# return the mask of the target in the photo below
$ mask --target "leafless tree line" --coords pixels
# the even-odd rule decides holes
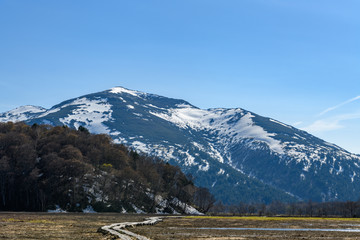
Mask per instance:
[[[360,217],[360,201],[351,201],[341,202],[337,201],[329,202],[313,202],[310,200],[308,201],[302,201],[298,202],[286,203],[278,201],[275,201],[267,205],[262,203],[248,203],[240,202],[239,204],[231,205],[225,205],[221,202],[217,202],[210,210],[209,212],[213,214],[225,214],[245,216],[255,215],[260,216],[295,216],[318,217]]]

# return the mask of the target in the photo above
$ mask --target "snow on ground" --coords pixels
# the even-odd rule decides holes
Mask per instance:
[[[202,162],[206,165],[199,165],[198,169],[201,171],[205,171],[205,172],[209,170],[210,169],[210,165],[207,161],[202,159]]]
[[[129,142],[123,137],[119,137],[113,140],[115,144],[126,144]]]
[[[44,117],[50,114],[55,113],[61,110],[61,108],[53,108],[43,113],[38,116],[39,118]]]
[[[15,122],[29,120],[27,119],[32,118],[31,115],[32,114],[37,114],[41,113],[46,112],[46,108],[45,110],[44,108],[35,106],[28,105],[26,106],[22,106],[4,113],[2,114],[0,114],[0,118],[0,122],[5,122],[10,121]],[[4,116],[1,117],[1,115],[2,115]]]
[[[193,156],[189,154],[189,150],[185,151],[187,152],[180,150],[177,151],[183,156],[182,158],[185,166],[190,166],[197,165],[197,163],[195,163],[195,157],[193,157]]]
[[[270,121],[278,124],[291,129],[291,127],[290,126],[280,122],[273,119],[269,119]]]
[[[176,159],[176,157],[174,155],[175,151],[175,147],[170,145],[171,146],[166,147],[162,145],[154,145],[152,146],[153,152],[156,156],[160,156],[165,160]]]
[[[65,125],[71,125],[73,122],[75,129],[85,124],[90,131],[94,133],[110,133],[109,128],[102,123],[112,119],[112,111],[111,109],[112,105],[108,103],[106,99],[100,99],[92,100],[85,98],[76,99],[71,103],[63,106],[62,108],[70,106],[76,106],[67,117],[62,118],[58,119]]]
[[[89,205],[90,206],[88,206],[84,209],[82,210],[84,214],[85,213],[96,213],[96,211],[94,211],[93,207]]]
[[[284,152],[280,141],[272,138],[276,134],[266,132],[262,127],[255,125],[251,118],[255,117],[249,112],[245,114],[242,109],[216,109],[204,110],[193,107],[189,105],[178,105],[177,108],[170,109],[166,112],[159,112],[149,111],[153,115],[173,123],[179,127],[185,129],[189,128],[197,130],[208,130],[219,135],[220,138],[231,137],[235,141],[239,141],[242,139],[246,138],[264,142],[268,145],[271,150],[282,155]]]
[[[141,95],[142,93],[137,91],[131,90],[121,87],[117,87],[110,89],[110,91],[108,92],[116,94],[120,94],[124,93],[129,94],[133,96],[138,97],[140,93]]]
[[[221,134],[222,135],[234,136],[234,138],[239,140],[245,138],[251,139],[259,141],[264,142],[268,145],[271,150],[280,154],[283,154],[284,152],[280,141],[273,138],[271,138],[277,134],[266,132],[262,127],[255,125],[251,118],[255,117],[250,113],[246,113],[237,121],[233,124],[222,129]]]
[[[62,209],[61,209],[59,205],[55,205],[55,209],[53,210],[49,210],[46,212],[53,213],[65,213],[68,212],[64,210]]]
[[[122,133],[116,130],[115,130],[109,134],[112,136],[116,136],[121,134]]]
[[[121,99],[123,103],[126,103],[126,99],[125,101],[122,97],[119,97],[120,101]]]
[[[186,104],[182,104],[174,108],[161,112],[149,111],[153,115],[168,121],[183,129],[189,129],[199,131],[203,130],[208,131],[213,135],[218,136],[217,141],[209,141],[209,146],[204,146],[194,142],[191,143],[202,152],[205,149],[215,159],[223,163],[226,151],[226,149],[218,151],[215,146],[219,144],[223,146],[228,146],[239,143],[240,141],[247,140],[246,144],[249,148],[256,149],[263,148],[260,142],[267,144],[272,151],[281,155],[285,154],[290,156],[298,162],[304,162],[304,171],[308,171],[314,161],[318,161],[323,165],[326,161],[326,157],[321,157],[330,151],[337,150],[341,150],[336,153],[339,158],[344,158],[350,160],[354,158],[360,160],[360,156],[349,153],[335,145],[325,142],[330,148],[322,149],[325,147],[318,145],[305,145],[297,143],[298,139],[306,140],[307,139],[295,133],[296,137],[293,142],[282,142],[274,138],[277,134],[268,132],[260,126],[256,125],[253,120],[254,115],[241,109],[214,109],[204,110],[196,108]],[[273,119],[269,119],[270,121],[291,129],[292,127]],[[225,158],[232,158],[230,156]]]
[[[144,105],[152,108],[154,108],[164,110],[168,110],[164,108],[163,108],[150,104],[148,104]]]
[[[352,175],[350,175],[351,182],[354,182],[354,179],[356,176],[357,175],[355,171],[354,170]]]
[[[132,205],[133,208],[137,214],[141,214],[145,213],[145,212],[137,207],[133,204]]]
[[[175,198],[172,200],[172,204],[174,204],[179,207],[182,208],[185,213],[191,215],[204,215],[204,214],[200,212],[193,207],[187,204],[182,202],[179,199]]]
[[[144,153],[148,153],[152,151],[151,150],[146,144],[139,141],[136,141],[132,142],[131,146],[140,151]]]
[[[143,115],[140,113],[135,113],[135,112],[132,114],[140,118],[143,118]]]

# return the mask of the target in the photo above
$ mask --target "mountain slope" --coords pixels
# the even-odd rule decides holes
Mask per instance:
[[[122,143],[138,150],[164,159],[181,167],[183,171],[193,175],[197,184],[209,188],[216,197],[228,203],[236,203],[240,201],[256,201],[269,202],[276,199],[280,200],[309,199],[316,201],[341,200],[357,200],[359,196],[360,157],[293,127],[239,108],[235,109],[200,109],[183,100],[173,99],[118,87],[109,90],[72,99],[59,104],[48,110],[27,106],[0,115],[0,121],[25,121],[29,124],[40,123],[55,125],[67,125],[74,128],[84,126],[94,133],[107,133],[118,143]]]

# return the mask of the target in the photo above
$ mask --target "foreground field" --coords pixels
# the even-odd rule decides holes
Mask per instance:
[[[99,214],[63,213],[14,213],[0,212],[0,239],[112,239],[109,237],[97,232],[98,228],[102,226],[118,222],[131,221],[142,221],[145,216],[133,215],[109,214]]]
[[[309,229],[360,229],[360,219],[320,218],[286,218],[246,217],[182,217],[180,218],[168,218],[163,222],[155,226],[138,228],[134,229],[137,234],[144,234],[153,239],[165,240],[166,239],[190,239],[194,240],[207,239],[217,240],[234,239],[312,239],[360,239],[360,232],[332,232],[326,231],[322,232],[318,231],[265,231],[243,230],[231,230],[201,229],[202,228],[264,228]]]
[[[168,217],[164,216],[164,221],[154,226],[144,226],[128,229],[131,231],[155,240],[180,239],[190,239],[194,240],[207,239],[217,240],[234,239],[347,239],[360,239],[360,232],[303,231],[274,231],[237,230],[231,229],[227,230],[205,229],[199,228],[274,228],[297,229],[360,229],[360,219],[322,218],[277,218],[255,217]],[[0,213],[0,239],[113,239],[108,235],[103,235],[96,231],[99,227],[119,222],[132,221],[141,221],[148,216],[142,215],[106,214],[89,214],[69,213],[65,214],[43,213],[6,213]]]

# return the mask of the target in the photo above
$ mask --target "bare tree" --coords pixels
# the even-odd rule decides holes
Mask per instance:
[[[194,199],[194,203],[199,207],[200,211],[204,213],[208,212],[210,208],[214,205],[215,201],[216,201],[212,194],[211,194],[207,188],[203,188],[201,187],[195,192]]]

